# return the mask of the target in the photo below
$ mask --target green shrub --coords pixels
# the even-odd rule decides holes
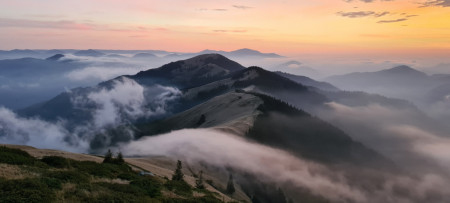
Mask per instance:
[[[70,167],[70,163],[69,159],[63,158],[65,157],[53,156],[46,156],[41,159],[42,163],[43,162],[50,166],[57,168],[68,168]]]
[[[184,181],[175,181],[171,180],[166,182],[165,187],[169,190],[174,192],[175,194],[188,197],[192,196],[192,187]]]
[[[130,180],[128,181],[136,180],[140,178],[140,176],[134,172],[130,171],[132,172],[125,172],[118,175],[117,178],[125,180]]]
[[[53,171],[45,174],[44,177],[53,178],[57,179],[64,183],[70,182],[71,183],[85,183],[89,182],[90,177],[86,174],[78,171]]]
[[[26,152],[22,150],[19,149],[9,148],[2,146],[0,148],[0,163],[12,164],[17,165],[35,165],[36,159]]]
[[[144,190],[145,192],[146,190],[146,194],[152,197],[157,197],[161,195],[161,191],[160,193],[162,187],[161,183],[155,178],[151,177],[142,177],[142,178],[130,182],[131,187],[132,186],[135,186]]]
[[[72,162],[72,167],[78,169],[78,170],[94,176],[108,178],[116,178],[119,174],[131,172],[131,168],[127,165],[121,165],[105,163],[98,163],[90,161],[76,161]]]
[[[62,183],[59,179],[48,177],[42,177],[40,181],[49,187],[49,188],[54,189],[62,189]]]
[[[103,202],[151,202],[151,198],[147,195],[147,191],[137,186],[133,185],[123,184],[118,184],[101,182],[99,183],[95,183],[95,185],[103,189],[101,191],[101,195],[97,198],[96,197],[96,201]]]
[[[38,179],[32,179],[26,178],[28,179],[16,180],[12,180],[0,181],[0,202],[31,202],[29,203],[38,202],[52,202],[55,198],[55,194],[47,185],[43,183]]]

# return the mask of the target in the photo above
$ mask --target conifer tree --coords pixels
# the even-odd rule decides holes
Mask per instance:
[[[121,152],[119,152],[116,159],[116,163],[121,164],[125,163],[123,156]]]
[[[234,183],[233,182],[233,177],[231,173],[228,180],[228,181],[226,190],[227,194],[233,194],[235,191]]]
[[[199,176],[197,180],[196,181],[196,188],[201,189],[205,189],[205,187],[203,183],[203,176],[202,178],[203,174],[203,171],[200,171],[199,174]]]
[[[172,177],[172,180],[175,181],[183,181],[184,174],[182,172],[182,164],[180,160],[178,160],[177,163],[177,167]]]
[[[286,203],[286,198],[284,192],[280,189],[282,188],[278,188],[277,192],[276,201],[277,202],[282,203]]]
[[[113,157],[112,153],[110,149],[108,149],[108,150],[104,157],[103,163],[112,163],[113,161]]]

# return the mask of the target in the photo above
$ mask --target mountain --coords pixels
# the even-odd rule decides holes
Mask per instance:
[[[279,55],[274,53],[262,53],[256,50],[249,49],[247,48],[243,48],[245,49],[240,49],[233,51],[228,52],[229,57],[230,56],[239,57],[255,57],[272,58],[278,58],[283,57]]]
[[[43,54],[42,55],[39,51],[27,49],[16,49],[7,51],[0,50],[0,59],[14,59],[28,57],[33,57],[37,58],[42,56]]]
[[[104,56],[105,54],[101,52],[91,49],[87,49],[89,50],[81,50],[74,53],[73,54],[77,56],[84,56],[97,57]]]
[[[182,60],[164,65],[162,67],[154,69],[150,69],[146,71],[142,71],[130,77],[144,84],[152,84],[156,83],[173,85],[179,88],[185,88],[208,83],[223,77],[234,71],[245,69],[243,66],[219,54],[207,54],[201,55],[185,60]]]
[[[9,59],[4,60],[0,60],[0,75],[7,78],[14,78],[18,79],[17,77],[27,78],[53,74],[57,75],[74,69],[79,67],[77,64],[72,64],[68,65],[55,60],[53,60],[57,58],[61,58],[61,55],[55,55],[45,60],[41,59],[31,58]]]
[[[66,56],[62,54],[56,54],[50,57],[46,58],[46,60],[52,61],[56,61]]]
[[[132,57],[135,58],[157,58],[157,56],[151,53],[139,53],[137,54],[136,54]]]
[[[318,119],[303,111],[297,109],[284,102],[262,94],[241,91],[237,91],[224,94],[213,98],[188,110],[169,117],[163,120],[148,124],[142,124],[138,125],[138,135],[142,136],[155,135],[181,129],[190,128],[213,128],[250,138],[261,143],[280,148],[293,152],[299,156],[308,158],[318,161],[331,162],[360,163],[382,163],[386,165],[389,163],[375,152],[354,141],[342,131],[325,122]]]
[[[330,84],[331,83],[317,81],[312,79],[305,76],[301,76],[287,73],[279,71],[274,72],[281,76],[289,79],[298,83],[308,86],[314,87],[322,90],[329,91],[337,91],[340,90],[336,87]]]
[[[63,76],[67,73],[74,70],[79,69],[82,65],[78,63],[67,63],[64,61],[56,60],[48,60],[32,58],[21,58],[19,59],[12,59],[0,60],[0,96],[0,102],[3,106],[14,109],[24,108],[32,104],[46,100],[53,97],[64,90],[63,86],[79,85],[78,83],[69,81]],[[59,85],[63,83],[65,85]]]
[[[123,76],[104,82],[92,87],[76,88],[63,93],[49,100],[18,111],[24,117],[39,117],[48,121],[66,120],[70,129],[80,125],[88,125],[96,121],[100,126],[104,122],[96,120],[98,113],[110,111],[114,116],[107,126],[111,131],[104,131],[92,146],[102,147],[109,143],[102,143],[105,136],[110,136],[113,143],[127,138],[121,130],[113,132],[114,125],[118,125],[125,129],[129,128],[133,129],[138,125],[166,118],[171,115],[186,111],[210,100],[228,94],[237,90],[267,95],[275,98],[312,115],[326,115],[333,114],[332,109],[328,108],[328,103],[333,102],[351,107],[366,106],[370,104],[376,104],[382,107],[419,111],[409,103],[380,96],[354,92],[342,92],[325,83],[318,82],[305,77],[289,75],[268,71],[258,67],[251,67],[247,68],[219,54],[205,54],[188,59],[170,63],[157,68],[139,72],[135,75]],[[206,125],[206,123],[199,122],[203,111],[199,110],[193,114],[193,120],[183,119],[181,128],[192,127],[192,125]],[[231,114],[220,113],[227,122],[245,123],[238,118],[239,112]],[[426,123],[419,113],[415,113],[422,123]],[[119,96],[119,92],[129,95],[127,97]],[[175,130],[177,125],[167,125]],[[225,104],[221,104],[224,110],[228,109]],[[106,99],[97,98],[102,94]],[[242,109],[242,113],[248,112]]]
[[[197,54],[195,55],[210,54],[220,54],[224,56],[233,58],[237,58],[241,57],[241,58],[245,57],[262,58],[279,58],[283,57],[279,55],[274,53],[263,53],[259,51],[251,49],[245,48],[242,49],[240,49],[232,51],[226,52],[228,51],[215,50],[211,50],[207,49],[194,54]]]
[[[375,93],[384,95],[390,97],[404,99],[411,101],[421,106],[426,100],[426,94],[431,90],[447,82],[435,78],[424,73],[407,66],[399,66],[394,68],[373,72],[360,72],[328,77],[324,80],[342,89],[347,90],[365,91],[371,93]],[[450,80],[446,81],[450,83]]]
[[[394,85],[394,88],[400,86],[408,86],[412,85],[416,86],[427,81],[428,77],[425,73],[416,70],[407,66],[400,66],[389,69],[387,69],[375,72],[362,72],[352,73],[344,75],[332,76],[324,79],[329,82],[345,89],[352,86],[360,88],[371,87],[375,87],[390,86]]]

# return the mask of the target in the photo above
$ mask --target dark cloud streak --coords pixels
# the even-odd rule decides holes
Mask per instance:
[[[450,7],[450,0],[429,0],[424,3],[423,2],[421,7],[433,7],[431,6],[440,7]]]
[[[253,7],[242,5],[233,5],[234,8],[246,10],[248,9],[252,9]]]
[[[351,12],[347,12],[339,11],[341,12],[337,12],[337,14],[343,17],[354,18],[369,17],[376,17],[376,18],[384,16],[389,14],[391,13],[386,11],[382,12],[377,12],[379,13],[372,11],[363,11]]]
[[[399,18],[401,19],[387,20],[383,20],[376,22],[379,23],[393,23],[400,22],[408,20],[407,18]]]

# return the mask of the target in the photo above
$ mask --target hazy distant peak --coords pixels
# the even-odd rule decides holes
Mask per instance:
[[[401,65],[393,68],[380,71],[379,73],[393,75],[405,75],[419,77],[427,77],[427,74],[423,72],[417,70],[405,65]]]
[[[401,66],[397,66],[393,68],[384,70],[382,71],[393,73],[409,73],[407,72],[423,73],[406,65],[399,65]]]
[[[281,66],[288,66],[295,65],[299,66],[303,63],[293,60],[289,61],[288,61],[280,65]]]
[[[263,53],[259,51],[251,49],[245,48],[241,49],[239,49],[234,51],[228,52],[233,55],[238,55],[255,56],[262,56],[266,57],[275,58],[281,57],[280,55],[273,53]]]
[[[74,53],[74,55],[79,56],[86,56],[97,57],[105,55],[104,53],[91,49],[87,49],[89,50],[81,50]]]
[[[66,55],[60,54],[56,54],[50,57],[46,58],[46,60],[52,61],[56,61],[64,57]]]
[[[138,53],[134,55],[133,58],[146,58],[157,57],[157,56],[151,53]]]

